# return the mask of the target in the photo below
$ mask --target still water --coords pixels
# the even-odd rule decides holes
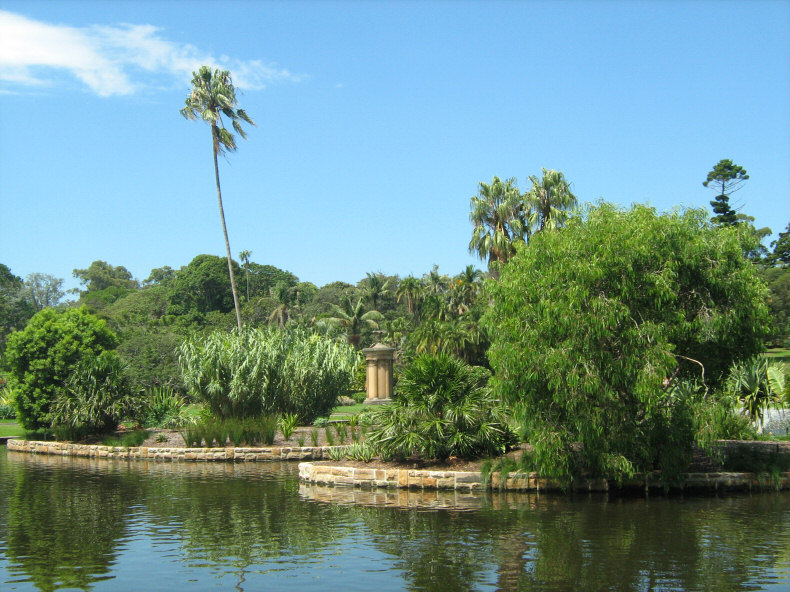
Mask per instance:
[[[790,493],[773,493],[727,497],[620,499],[602,496],[466,495],[400,492],[384,495],[298,484],[295,464],[176,464],[76,459],[10,453],[0,446],[0,591],[73,589],[102,591],[175,590],[315,591],[466,590],[790,590]]]

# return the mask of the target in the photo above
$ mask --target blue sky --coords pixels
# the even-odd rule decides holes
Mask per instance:
[[[494,176],[516,177],[521,188],[544,167],[563,170],[581,202],[650,203],[662,211],[678,205],[707,207],[714,194],[700,185],[714,164],[726,157],[745,167],[751,177],[733,201],[776,234],[790,222],[790,1],[709,2],[396,2],[24,1],[0,0],[0,261],[21,277],[36,271],[62,277],[73,288],[72,271],[98,259],[125,266],[141,280],[155,267],[185,265],[198,253],[225,255],[213,179],[209,127],[179,116],[193,71],[205,63],[231,70],[242,105],[258,124],[219,167],[232,253],[250,249],[253,261],[286,269],[319,286],[337,279],[354,283],[370,272],[422,275],[436,263],[442,272],[455,275],[470,263],[485,266],[469,253],[469,198]]]

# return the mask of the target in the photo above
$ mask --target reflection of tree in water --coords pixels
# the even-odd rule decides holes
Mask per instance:
[[[490,517],[510,534],[500,533],[501,543],[495,552],[498,564],[499,590],[656,590],[660,589],[711,590],[752,589],[747,582],[764,576],[777,560],[763,543],[780,541],[790,526],[790,508],[787,495],[764,494],[749,498],[717,499],[625,499],[606,502],[599,498],[584,502],[545,498],[535,507],[495,513]]]
[[[50,466],[27,463],[10,464],[2,470],[6,479],[0,480],[0,498],[6,498],[8,522],[0,531],[0,535],[6,542],[6,554],[11,561],[9,568],[10,573],[25,572],[40,590],[48,591],[66,587],[86,590],[94,583],[104,579],[116,557],[116,545],[123,535],[130,506],[139,495],[136,484],[116,474],[93,475],[89,478],[81,471],[55,470]]]
[[[450,590],[457,591],[478,590],[490,574],[492,567],[491,555],[497,543],[486,532],[485,521],[479,520],[480,515],[476,512],[446,510],[438,511],[422,511],[383,507],[357,507],[354,512],[371,533],[371,542],[378,550],[397,558],[394,565],[401,570],[410,590]]]
[[[525,496],[510,506],[463,512],[449,510],[429,511],[389,507],[358,507],[353,511],[370,532],[374,547],[396,558],[395,566],[402,570],[410,590],[476,590],[496,582],[496,589],[505,591],[572,590],[749,590],[761,587],[750,582],[767,581],[769,570],[787,564],[784,549],[790,548],[790,495],[759,494],[752,497],[670,499],[572,499],[559,496]]]
[[[298,483],[295,478],[276,477],[278,466],[266,467],[259,465],[217,465],[204,467],[216,474],[196,478],[193,473],[176,471],[164,472],[160,478],[146,480],[146,503],[154,522],[160,519],[170,527],[175,522],[180,525],[185,553],[193,559],[204,559],[241,568],[292,554],[302,555],[318,552],[347,535],[354,526],[341,518],[343,510],[335,506],[306,503],[297,497]]]

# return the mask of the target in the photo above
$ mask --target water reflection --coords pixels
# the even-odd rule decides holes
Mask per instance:
[[[87,590],[117,590],[136,585],[156,589],[199,584],[199,589],[325,589],[432,590],[751,590],[790,587],[790,493],[725,498],[609,499],[603,496],[569,498],[531,494],[490,495],[403,491],[377,492],[299,484],[295,464],[213,464],[136,463],[0,453],[0,554],[0,587],[4,590],[53,590],[66,587]]]

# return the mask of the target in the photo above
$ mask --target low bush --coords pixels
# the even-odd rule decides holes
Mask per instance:
[[[470,366],[457,358],[444,354],[418,356],[403,370],[394,402],[370,413],[372,423],[376,426],[368,433],[367,440],[384,458],[402,459],[415,455],[426,458],[443,460],[451,456],[470,458],[502,454],[517,442],[515,434],[507,423],[505,410],[492,395],[487,385],[489,374],[486,369]]]
[[[145,424],[152,427],[167,428],[173,429],[178,428],[191,421],[191,417],[187,414],[187,404],[185,399],[172,388],[168,386],[157,386],[150,390],[146,401]]]
[[[106,438],[103,442],[103,445],[107,446],[134,447],[140,446],[146,440],[151,433],[146,430],[134,430],[134,431],[122,434],[117,437]]]

